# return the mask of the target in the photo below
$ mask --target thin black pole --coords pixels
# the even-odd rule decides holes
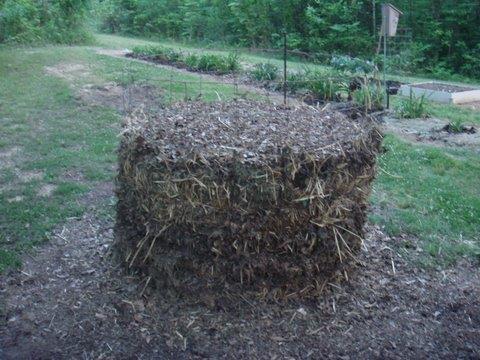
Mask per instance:
[[[284,34],[284,66],[283,87],[284,105],[286,108],[287,104],[287,33],[284,29],[283,36]]]

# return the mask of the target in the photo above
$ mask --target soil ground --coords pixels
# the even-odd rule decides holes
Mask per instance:
[[[429,144],[439,146],[467,147],[475,149],[479,149],[480,145],[480,132],[476,126],[477,132],[472,134],[468,133],[464,133],[452,134],[442,129],[449,123],[448,121],[434,118],[418,119],[402,119],[386,117],[382,126],[385,132],[392,133],[409,141]]]
[[[476,88],[470,87],[458,86],[449,84],[435,83],[426,83],[422,84],[415,84],[414,87],[424,89],[438,91],[450,93],[464,92],[468,91],[477,90]]]
[[[112,241],[113,220],[97,215],[96,207],[98,203],[113,196],[112,184],[106,183],[82,199],[90,209],[82,218],[73,218],[55,231],[50,242],[39,249],[37,255],[25,257],[22,269],[1,277],[1,295],[6,311],[2,316],[5,323],[0,332],[0,357],[4,359],[53,359],[80,358],[84,359],[219,358],[260,358],[264,359],[313,358],[369,359],[402,358],[460,358],[471,359],[480,357],[480,275],[473,264],[465,262],[445,271],[422,270],[412,265],[413,257],[422,251],[408,237],[388,238],[378,227],[370,226],[358,264],[349,272],[350,278],[347,283],[326,285],[324,296],[314,303],[269,304],[240,300],[236,308],[225,309],[199,294],[198,303],[184,300],[162,291],[151,292],[140,279],[125,275],[112,259],[109,251]],[[411,250],[408,260],[395,249],[408,246]]]

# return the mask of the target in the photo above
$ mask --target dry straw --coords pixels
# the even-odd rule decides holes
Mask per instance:
[[[307,107],[287,109],[250,101],[209,103],[194,102],[175,104],[154,115],[134,114],[127,119],[119,151],[119,172],[117,186],[118,203],[116,250],[127,266],[146,275],[157,288],[174,289],[183,295],[209,291],[216,294],[242,292],[276,299],[317,296],[328,279],[352,259],[361,244],[371,183],[375,175],[375,164],[382,138],[370,118],[351,119],[339,113]]]

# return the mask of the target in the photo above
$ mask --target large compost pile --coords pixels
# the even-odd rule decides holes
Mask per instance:
[[[194,102],[175,104],[153,115],[135,114],[127,118],[119,151],[119,172],[117,184],[118,207],[116,231],[116,252],[128,268],[145,275],[148,282],[160,289],[172,289],[183,295],[205,292],[234,294],[238,290],[245,294],[254,294],[275,299],[316,296],[331,276],[343,268],[354,256],[361,245],[368,198],[382,137],[370,119],[362,118],[353,120],[339,113],[318,110],[308,106],[290,109],[245,100],[240,101],[208,103]]]

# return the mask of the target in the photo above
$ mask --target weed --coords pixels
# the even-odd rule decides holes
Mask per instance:
[[[461,133],[464,131],[464,127],[463,120],[460,118],[455,118],[457,119],[453,119],[448,125],[449,127],[449,131],[455,133]]]
[[[427,108],[426,96],[424,95],[416,97],[411,91],[409,98],[401,100],[400,104],[395,109],[396,113],[402,118],[408,119],[423,118],[427,118],[429,115]]]

